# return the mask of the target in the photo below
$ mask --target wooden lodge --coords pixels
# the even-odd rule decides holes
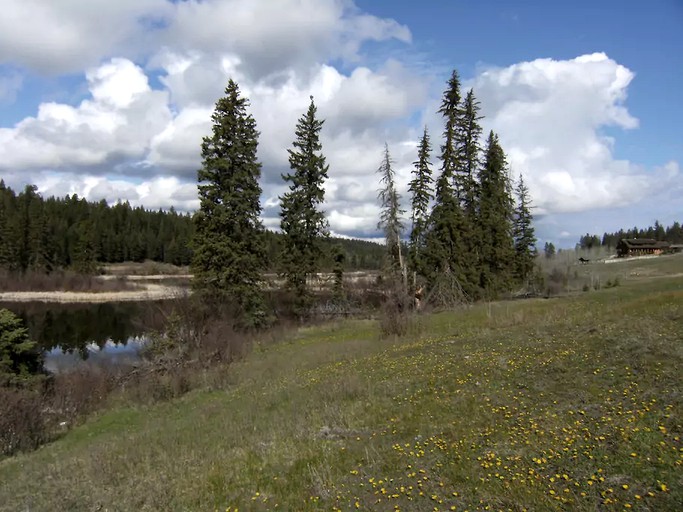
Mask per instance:
[[[618,257],[640,256],[649,255],[658,255],[662,254],[670,249],[670,243],[665,241],[658,241],[653,239],[635,238],[633,239],[621,239],[618,243],[616,248]]]

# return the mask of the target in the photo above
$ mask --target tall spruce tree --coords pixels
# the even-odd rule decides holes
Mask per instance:
[[[448,82],[439,111],[445,119],[444,139],[441,149],[441,173],[436,182],[434,206],[430,215],[428,232],[425,238],[424,260],[425,264],[425,274],[432,289],[437,287],[441,290],[434,295],[436,301],[451,305],[456,299],[461,300],[465,296],[472,297],[478,289],[478,278],[471,256],[468,252],[466,238],[468,234],[467,223],[455,184],[455,173],[462,165],[457,145],[459,128],[461,124],[461,101],[459,74],[454,70]]]
[[[406,285],[406,272],[405,263],[403,259],[401,243],[401,235],[403,227],[400,217],[404,213],[400,205],[400,198],[395,185],[395,173],[392,167],[392,161],[387,143],[385,144],[384,155],[380,166],[377,171],[380,175],[381,187],[379,191],[379,196],[381,207],[380,220],[377,226],[384,231],[386,242],[386,249],[387,253],[385,267],[385,276],[393,281]]]
[[[204,138],[202,145],[202,167],[198,172],[200,209],[195,215],[194,257],[192,263],[195,289],[213,299],[226,300],[237,306],[238,319],[243,327],[259,327],[268,322],[261,287],[261,273],[266,265],[264,231],[259,217],[261,212],[259,179],[261,174],[261,166],[257,159],[258,134],[255,121],[247,112],[248,100],[241,96],[237,83],[230,78],[224,96],[217,101],[212,118],[212,135]]]
[[[476,99],[471,88],[465,98],[459,113],[457,136],[457,148],[459,155],[455,178],[457,188],[462,205],[468,219],[474,224],[476,223],[477,199],[478,192],[477,187],[477,173],[480,168],[480,155],[481,151],[480,140],[482,133],[482,128],[479,122],[483,117],[479,115],[480,104]]]
[[[409,190],[412,194],[411,205],[412,226],[409,243],[409,254],[410,268],[413,273],[413,281],[416,281],[416,274],[422,275],[424,271],[423,253],[430,203],[433,198],[432,185],[433,180],[430,157],[431,147],[428,131],[426,126],[418,146],[418,159],[414,162],[413,177],[409,184]]]
[[[306,284],[308,276],[318,271],[323,255],[321,243],[329,237],[328,223],[321,208],[324,198],[324,182],[327,178],[328,166],[322,152],[320,134],[324,121],[316,118],[317,109],[311,96],[311,102],[307,111],[297,122],[293,149],[289,149],[289,163],[293,172],[282,176],[285,181],[289,183],[289,190],[281,198],[281,227],[283,234],[282,273],[286,279],[287,285],[295,293],[298,313],[303,314],[309,307],[311,294]]]
[[[533,271],[536,252],[535,245],[537,241],[534,232],[531,201],[530,194],[521,174],[515,190],[517,203],[515,210],[513,233],[515,252],[515,275],[519,281],[524,282],[528,281]]]
[[[496,134],[490,132],[486,145],[485,160],[479,172],[479,213],[481,273],[480,285],[489,298],[495,298],[499,292],[509,289],[512,284],[515,252],[512,230],[512,223],[514,215],[514,203],[505,155]]]
[[[482,128],[479,122],[484,117],[479,115],[480,109],[480,103],[475,99],[474,91],[470,89],[463,101],[458,122],[457,139],[457,149],[459,156],[459,166],[456,170],[455,179],[460,200],[465,216],[465,227],[466,231],[465,244],[468,257],[468,278],[478,283],[482,270],[482,255],[480,251],[483,235],[478,216],[480,191],[477,175],[481,165],[481,152],[480,141],[482,133]]]

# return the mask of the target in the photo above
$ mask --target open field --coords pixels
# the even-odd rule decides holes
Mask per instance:
[[[683,502],[683,382],[683,277],[657,277],[681,272],[667,262],[654,270],[648,260],[623,264],[621,286],[559,298],[494,303],[422,317],[420,331],[405,339],[379,340],[375,321],[348,321],[303,330],[275,345],[259,347],[219,378],[207,372],[207,387],[170,402],[144,407],[121,402],[37,451],[0,461],[0,510],[577,510],[630,510],[679,511]]]
[[[659,277],[667,277],[675,275],[683,275],[683,254],[677,254],[642,258],[626,258],[598,259],[592,252],[585,255],[591,259],[589,263],[583,264],[578,261],[578,255],[568,251],[562,253],[551,259],[540,257],[538,261],[546,278],[546,283],[561,283],[560,290],[553,294],[580,292],[587,288],[593,290],[611,286],[615,283],[641,281]],[[605,257],[604,253],[600,253],[601,257]]]

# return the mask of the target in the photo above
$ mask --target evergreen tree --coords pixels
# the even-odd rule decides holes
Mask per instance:
[[[96,257],[95,234],[94,226],[92,221],[83,220],[78,224],[76,231],[76,238],[72,255],[72,267],[77,272],[85,274],[93,274],[97,271]]]
[[[0,268],[9,270],[15,260],[13,250],[15,243],[13,239],[11,227],[11,213],[14,208],[13,202],[14,198],[12,191],[7,189],[3,180],[0,180]]]
[[[380,220],[377,226],[385,233],[387,256],[385,266],[386,277],[394,281],[402,281],[405,288],[406,280],[406,270],[402,252],[401,235],[403,227],[400,217],[404,213],[400,205],[400,198],[395,185],[395,173],[392,167],[393,162],[390,156],[388,145],[385,144],[384,155],[379,170],[381,186],[379,196],[381,207]]]
[[[430,157],[431,146],[428,132],[426,126],[418,146],[418,160],[414,162],[413,177],[409,184],[409,190],[412,195],[411,203],[412,219],[412,226],[409,243],[409,253],[410,267],[413,273],[413,282],[417,274],[424,274],[424,264],[422,252],[424,247],[427,224],[428,220],[430,203],[433,198],[432,187],[432,173]]]
[[[498,137],[491,131],[487,141],[485,161],[479,172],[480,189],[479,210],[481,269],[480,285],[487,293],[488,297],[494,297],[500,292],[510,288],[512,278],[512,271],[515,253],[514,244],[512,236],[512,223],[514,212],[514,204],[505,155],[499,143]]]
[[[334,277],[333,292],[335,299],[340,300],[344,299],[344,286],[343,281],[344,267],[346,259],[346,256],[342,248],[338,243],[333,248],[332,252],[334,261],[333,272]]]
[[[658,220],[656,220],[653,227],[653,237],[655,240],[662,241],[666,239],[666,234],[665,229],[662,225]]]
[[[556,252],[556,248],[552,242],[546,242],[544,248],[544,254],[546,258],[547,259],[551,259],[555,256]]]
[[[261,273],[266,263],[265,256],[264,230],[259,217],[261,212],[259,182],[261,166],[257,159],[258,132],[254,118],[247,112],[248,100],[241,97],[237,83],[230,79],[225,90],[225,96],[217,101],[212,118],[212,135],[204,138],[202,145],[202,167],[198,172],[200,209],[195,215],[194,257],[192,262],[195,289],[213,299],[232,301],[238,308],[239,319],[244,327],[263,326],[267,320],[261,285]]]
[[[459,75],[454,70],[449,81],[439,111],[445,119],[444,141],[441,147],[441,173],[436,182],[434,206],[430,215],[428,232],[425,238],[424,260],[426,276],[431,287],[438,286],[441,290],[434,299],[447,305],[466,296],[472,297],[477,293],[478,277],[471,253],[468,253],[466,239],[468,234],[467,223],[455,186],[455,172],[461,165],[460,155],[456,145],[461,116],[460,104],[461,100]]]
[[[32,376],[42,372],[43,362],[41,353],[37,348],[37,343],[29,339],[28,330],[23,324],[22,320],[7,309],[0,309],[0,386],[15,385],[25,382]]]
[[[456,187],[465,217],[464,228],[465,252],[468,256],[467,268],[471,271],[468,279],[480,281],[480,276],[486,271],[481,267],[485,266],[480,251],[483,235],[478,216],[479,200],[480,193],[477,178],[481,163],[480,158],[481,148],[479,143],[482,133],[482,129],[479,121],[483,118],[479,114],[480,106],[471,88],[462,103],[458,119],[457,141],[456,145],[459,157],[459,164],[455,174]]]
[[[535,246],[536,240],[532,223],[533,219],[531,212],[531,200],[528,188],[525,184],[521,174],[515,191],[517,202],[515,213],[513,234],[514,238],[515,256],[515,275],[519,281],[524,282],[528,280],[533,271],[536,252]]]
[[[296,127],[296,138],[293,143],[294,148],[289,150],[289,161],[292,173],[283,175],[283,179],[290,184],[289,191],[281,197],[281,227],[283,234],[282,273],[286,279],[287,285],[296,295],[297,308],[301,314],[310,306],[310,292],[306,285],[307,277],[319,270],[323,253],[320,240],[329,237],[328,224],[320,207],[324,200],[324,182],[327,178],[328,166],[322,153],[320,134],[324,121],[316,118],[317,109],[311,96],[311,102],[305,115],[300,118]]]
[[[480,166],[480,157],[481,149],[479,143],[482,133],[482,129],[479,122],[483,117],[479,116],[480,104],[475,98],[473,90],[469,89],[458,117],[457,146],[459,157],[459,164],[455,174],[456,185],[463,208],[468,218],[472,223],[476,224],[477,199],[478,193],[476,176]]]
[[[29,253],[29,258],[28,265],[32,270],[43,273],[48,273],[52,271],[53,267],[53,262],[54,244],[52,240],[47,218],[44,211],[44,202],[39,197],[37,201],[35,198],[30,203],[28,207],[29,217],[28,245]]]

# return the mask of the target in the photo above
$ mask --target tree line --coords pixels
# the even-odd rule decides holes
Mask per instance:
[[[589,249],[595,247],[606,247],[614,249],[621,239],[629,239],[640,238],[653,239],[659,241],[667,241],[671,243],[678,244],[683,243],[683,229],[680,222],[676,221],[670,226],[663,226],[659,221],[655,221],[653,225],[643,229],[635,227],[626,230],[622,229],[616,232],[610,233],[606,232],[601,236],[594,234],[586,234],[580,237],[577,247],[581,249]]]
[[[29,270],[48,273],[59,268],[69,268],[84,272],[92,272],[98,263],[110,263],[151,260],[179,265],[189,264],[192,255],[189,246],[193,230],[190,216],[174,211],[153,211],[131,206],[127,201],[110,206],[105,201],[91,202],[74,194],[61,198],[51,197],[44,199],[31,184],[17,194],[0,180],[0,267],[11,271],[22,272]]]
[[[514,185],[506,157],[497,135],[491,131],[483,147],[481,143],[480,106],[472,90],[462,97],[458,72],[452,73],[439,110],[445,123],[439,155],[440,173],[433,178],[430,136],[426,128],[420,140],[411,184],[411,222],[408,247],[404,247],[405,226],[389,148],[385,147],[379,171],[381,213],[377,224],[386,233],[384,276],[401,283],[405,291],[426,287],[434,297],[446,302],[492,298],[531,278],[536,250],[529,192],[521,177]],[[200,208],[194,218],[195,226],[193,267],[195,289],[207,298],[234,303],[246,325],[257,326],[267,322],[264,298],[258,282],[265,265],[265,230],[261,221],[261,165],[257,158],[258,132],[254,117],[248,112],[249,100],[241,94],[238,84],[230,78],[223,97],[217,101],[212,118],[212,134],[202,141],[202,166],[198,173]],[[323,248],[329,238],[329,227],[322,208],[328,169],[320,137],[325,121],[319,119],[313,96],[307,109],[297,122],[289,155],[290,172],[281,176],[289,188],[281,198],[282,255],[278,268],[303,315],[310,303],[312,291],[307,278],[319,270]],[[337,263],[344,258],[340,250],[333,257]]]
[[[193,258],[192,241],[194,229],[191,215],[177,212],[173,209],[156,211],[132,206],[127,202],[108,205],[106,201],[92,202],[74,195],[44,198],[38,193],[36,185],[28,185],[18,194],[0,179],[0,269],[21,273],[28,271],[46,273],[66,268],[85,273],[95,272],[97,265],[128,261],[137,262],[149,260],[177,265],[188,265]],[[358,240],[332,238],[326,244],[342,247],[345,268],[352,270],[380,269],[383,251],[379,244]],[[275,270],[282,250],[282,235],[269,231],[265,235],[267,261],[266,270]],[[336,264],[329,248],[324,252],[320,267],[330,271]]]

